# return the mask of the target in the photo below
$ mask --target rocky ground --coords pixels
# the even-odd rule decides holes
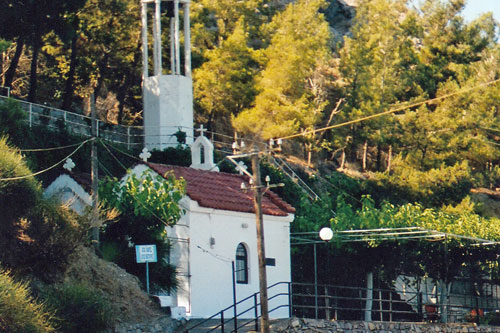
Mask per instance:
[[[79,247],[72,255],[70,259],[71,264],[65,274],[64,279],[86,282],[102,292],[105,297],[111,302],[115,313],[114,324],[125,323],[133,323],[149,321],[162,315],[158,307],[141,288],[138,279],[113,263],[108,262],[97,257],[92,250],[86,247]]]

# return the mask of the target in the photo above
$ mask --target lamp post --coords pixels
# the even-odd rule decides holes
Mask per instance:
[[[317,252],[316,245],[322,242],[314,241],[313,245],[314,247],[314,281],[315,303],[315,319],[318,319],[318,293],[317,272]],[[333,233],[332,229],[328,227],[324,227],[319,231],[319,235],[320,239],[324,242],[329,242],[333,237]]]

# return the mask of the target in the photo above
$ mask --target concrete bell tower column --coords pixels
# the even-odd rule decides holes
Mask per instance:
[[[193,140],[193,99],[191,71],[191,44],[190,35],[189,0],[141,0],[143,67],[143,80],[142,84],[144,108],[143,114],[144,122],[145,146],[150,150],[176,146],[178,144],[177,137],[173,135],[180,130],[186,134],[186,144],[191,144]],[[170,68],[163,69],[162,58],[162,43],[161,20],[162,12],[165,12],[170,24]],[[151,9],[152,17],[153,57],[152,55],[153,75],[149,76],[148,32],[148,4]],[[179,17],[181,8],[183,13],[184,41],[184,70],[181,71],[180,33],[179,27],[180,23]]]

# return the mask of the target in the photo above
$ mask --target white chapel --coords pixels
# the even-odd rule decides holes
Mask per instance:
[[[139,177],[147,168],[162,176],[171,171],[177,177],[186,180],[186,196],[179,202],[185,213],[175,226],[168,228],[167,236],[172,245],[170,263],[177,267],[178,290],[171,296],[172,308],[182,308],[188,318],[206,318],[233,304],[233,261],[235,266],[236,297],[238,301],[250,297],[247,301],[237,306],[240,312],[254,305],[254,300],[251,296],[259,291],[256,220],[252,193],[243,191],[240,184],[244,183],[250,187],[248,176],[218,172],[213,162],[213,146],[207,138],[201,134],[192,145],[192,160],[196,162],[199,151],[205,154],[202,164],[194,162],[190,167],[185,167],[151,163],[145,162],[134,167],[132,172]],[[295,210],[272,191],[266,191],[262,199],[264,218],[267,276],[268,286],[276,285],[269,289],[269,299],[278,294],[269,303],[269,309],[279,308],[269,313],[271,318],[288,317],[288,284],[291,280],[289,233]],[[251,312],[242,317],[251,317],[255,314]]]

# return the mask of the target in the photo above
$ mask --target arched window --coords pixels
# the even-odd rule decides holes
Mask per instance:
[[[201,145],[200,148],[200,164],[205,164],[205,146]]]
[[[236,282],[240,284],[248,284],[248,256],[247,251],[243,243],[241,243],[237,246],[236,255],[236,268],[235,266],[236,274]]]

